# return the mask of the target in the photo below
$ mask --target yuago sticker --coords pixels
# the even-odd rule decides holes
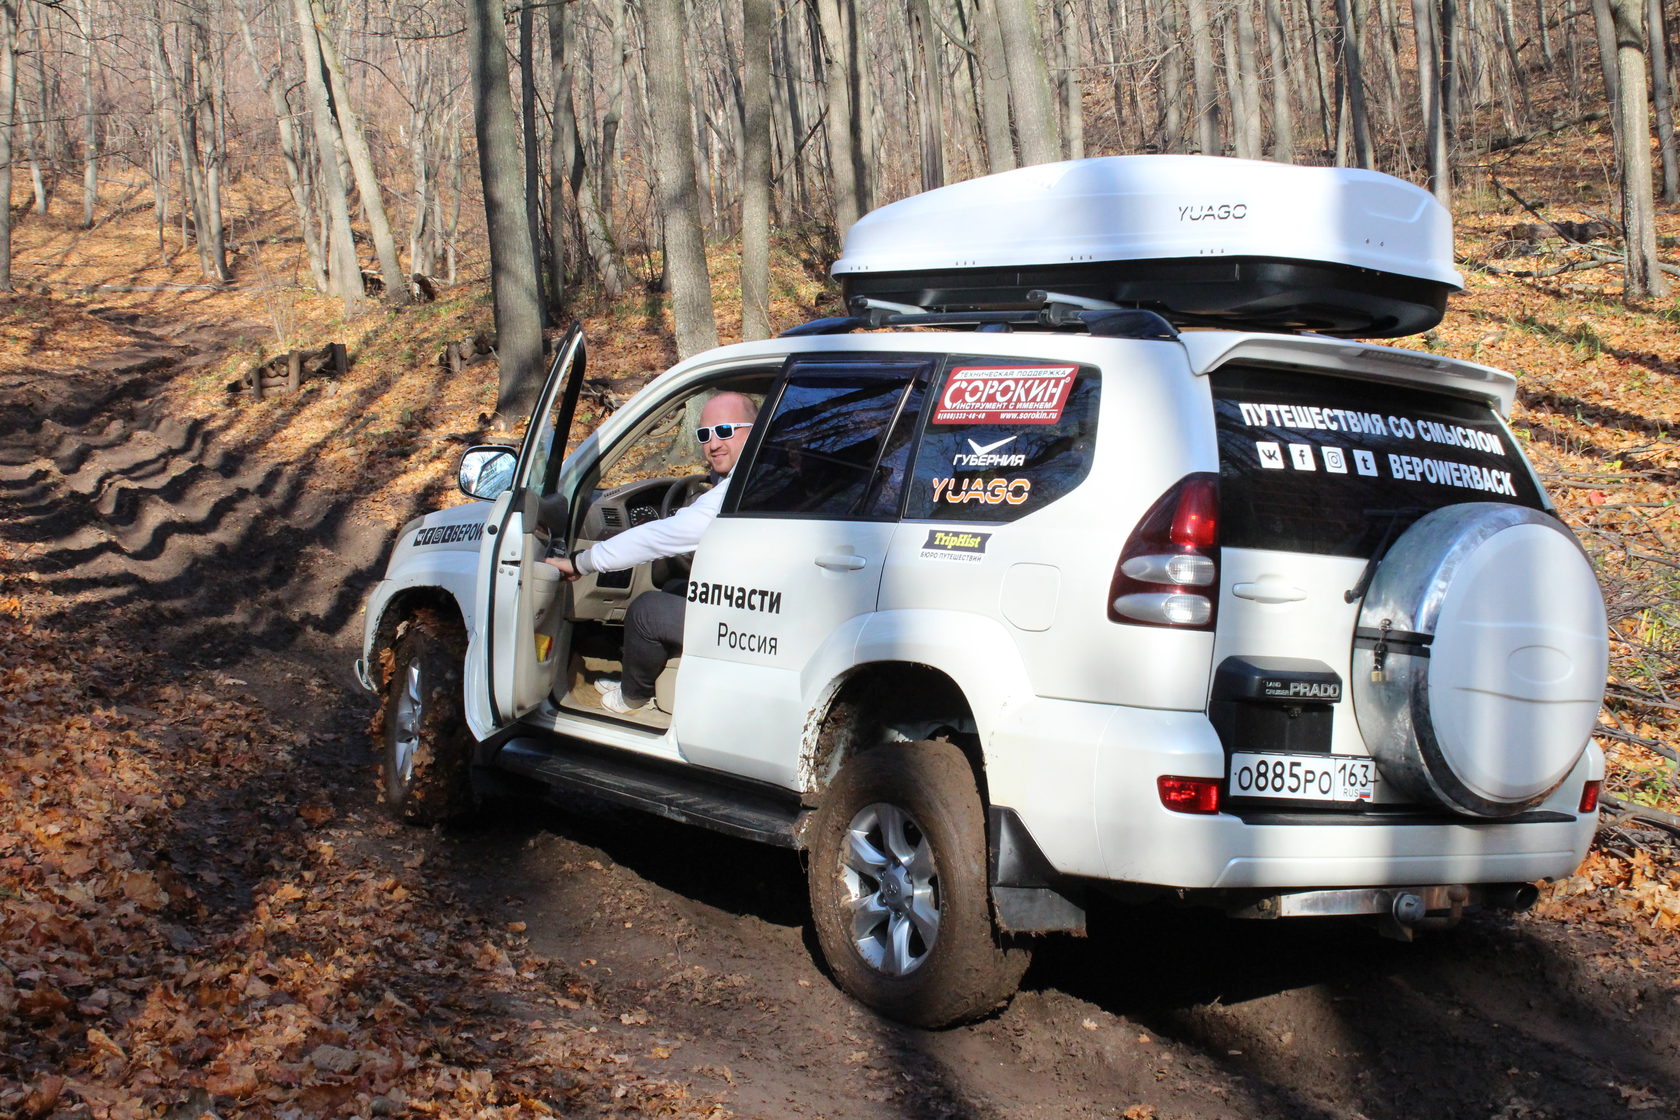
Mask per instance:
[[[939,397],[938,406],[931,419],[935,424],[1050,424],[1059,421],[1077,371],[1076,366],[1036,366],[1032,367],[959,367],[951,370]]]
[[[987,505],[1020,505],[1028,500],[1032,486],[1031,480],[995,478],[991,480],[975,479],[933,478],[931,482],[934,501],[955,504],[976,502]]]
[[[927,539],[920,551],[921,558],[970,562],[978,562],[983,558],[991,533],[985,533],[944,530],[935,529],[930,531]]]

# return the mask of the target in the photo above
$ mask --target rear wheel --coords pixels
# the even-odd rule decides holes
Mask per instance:
[[[385,807],[396,817],[410,823],[433,824],[468,816],[477,805],[468,776],[473,741],[464,717],[462,672],[466,638],[460,626],[428,611],[417,614],[404,624],[394,647],[378,734],[382,794]]]
[[[835,778],[816,817],[808,876],[814,925],[822,951],[839,985],[856,999],[892,1018],[921,1027],[941,1027],[981,1016],[1009,1001],[1031,957],[1025,950],[1003,948],[990,913],[983,810],[972,772],[960,749],[947,742],[922,742],[872,750],[850,760]]]

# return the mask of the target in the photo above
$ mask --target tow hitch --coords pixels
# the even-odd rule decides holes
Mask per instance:
[[[1530,883],[1473,886],[1461,884],[1312,891],[1268,896],[1231,911],[1231,917],[1258,919],[1324,916],[1363,917],[1374,921],[1381,935],[1410,942],[1417,930],[1447,929],[1459,923],[1466,907],[1477,905],[1516,910],[1527,909],[1537,898],[1537,889]]]

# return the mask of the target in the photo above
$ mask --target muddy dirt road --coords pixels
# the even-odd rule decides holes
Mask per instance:
[[[519,999],[501,997],[509,1025],[557,1019],[623,1047],[626,1065],[677,1080],[738,1116],[905,1117],[1358,1118],[1546,1118],[1680,1116],[1680,982],[1630,964],[1589,932],[1525,917],[1487,917],[1404,946],[1343,923],[1242,923],[1117,908],[1095,914],[1090,938],[1046,941],[1012,1006],[979,1025],[929,1034],[881,1022],[842,997],[824,976],[808,925],[801,871],[794,857],[594,804],[498,806],[489,823],[448,833],[399,829],[379,816],[364,730],[373,702],[352,680],[361,601],[394,526],[358,524],[356,479],[328,479],[266,457],[259,441],[229,446],[212,423],[173,420],[156,395],[169,378],[183,376],[226,328],[164,328],[110,312],[133,344],[94,371],[0,378],[0,536],[29,551],[38,590],[59,623],[98,618],[148,654],[154,670],[245,692],[276,728],[300,729],[310,746],[275,774],[271,799],[331,804],[337,843],[425,885],[431,898],[498,927],[522,923],[535,953],[557,964]],[[228,803],[217,829],[261,828]]]

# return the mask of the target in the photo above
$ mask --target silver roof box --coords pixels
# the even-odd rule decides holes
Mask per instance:
[[[1217,326],[1255,330],[1305,330],[1347,337],[1393,337],[1425,331],[1440,321],[1448,294],[1463,287],[1453,263],[1451,217],[1426,190],[1379,172],[1188,155],[1146,155],[1095,158],[1034,166],[949,185],[878,208],[853,225],[832,271],[848,300],[860,297],[938,311],[999,310],[1042,306],[1045,291],[1083,301],[1155,310],[1177,326]]]

